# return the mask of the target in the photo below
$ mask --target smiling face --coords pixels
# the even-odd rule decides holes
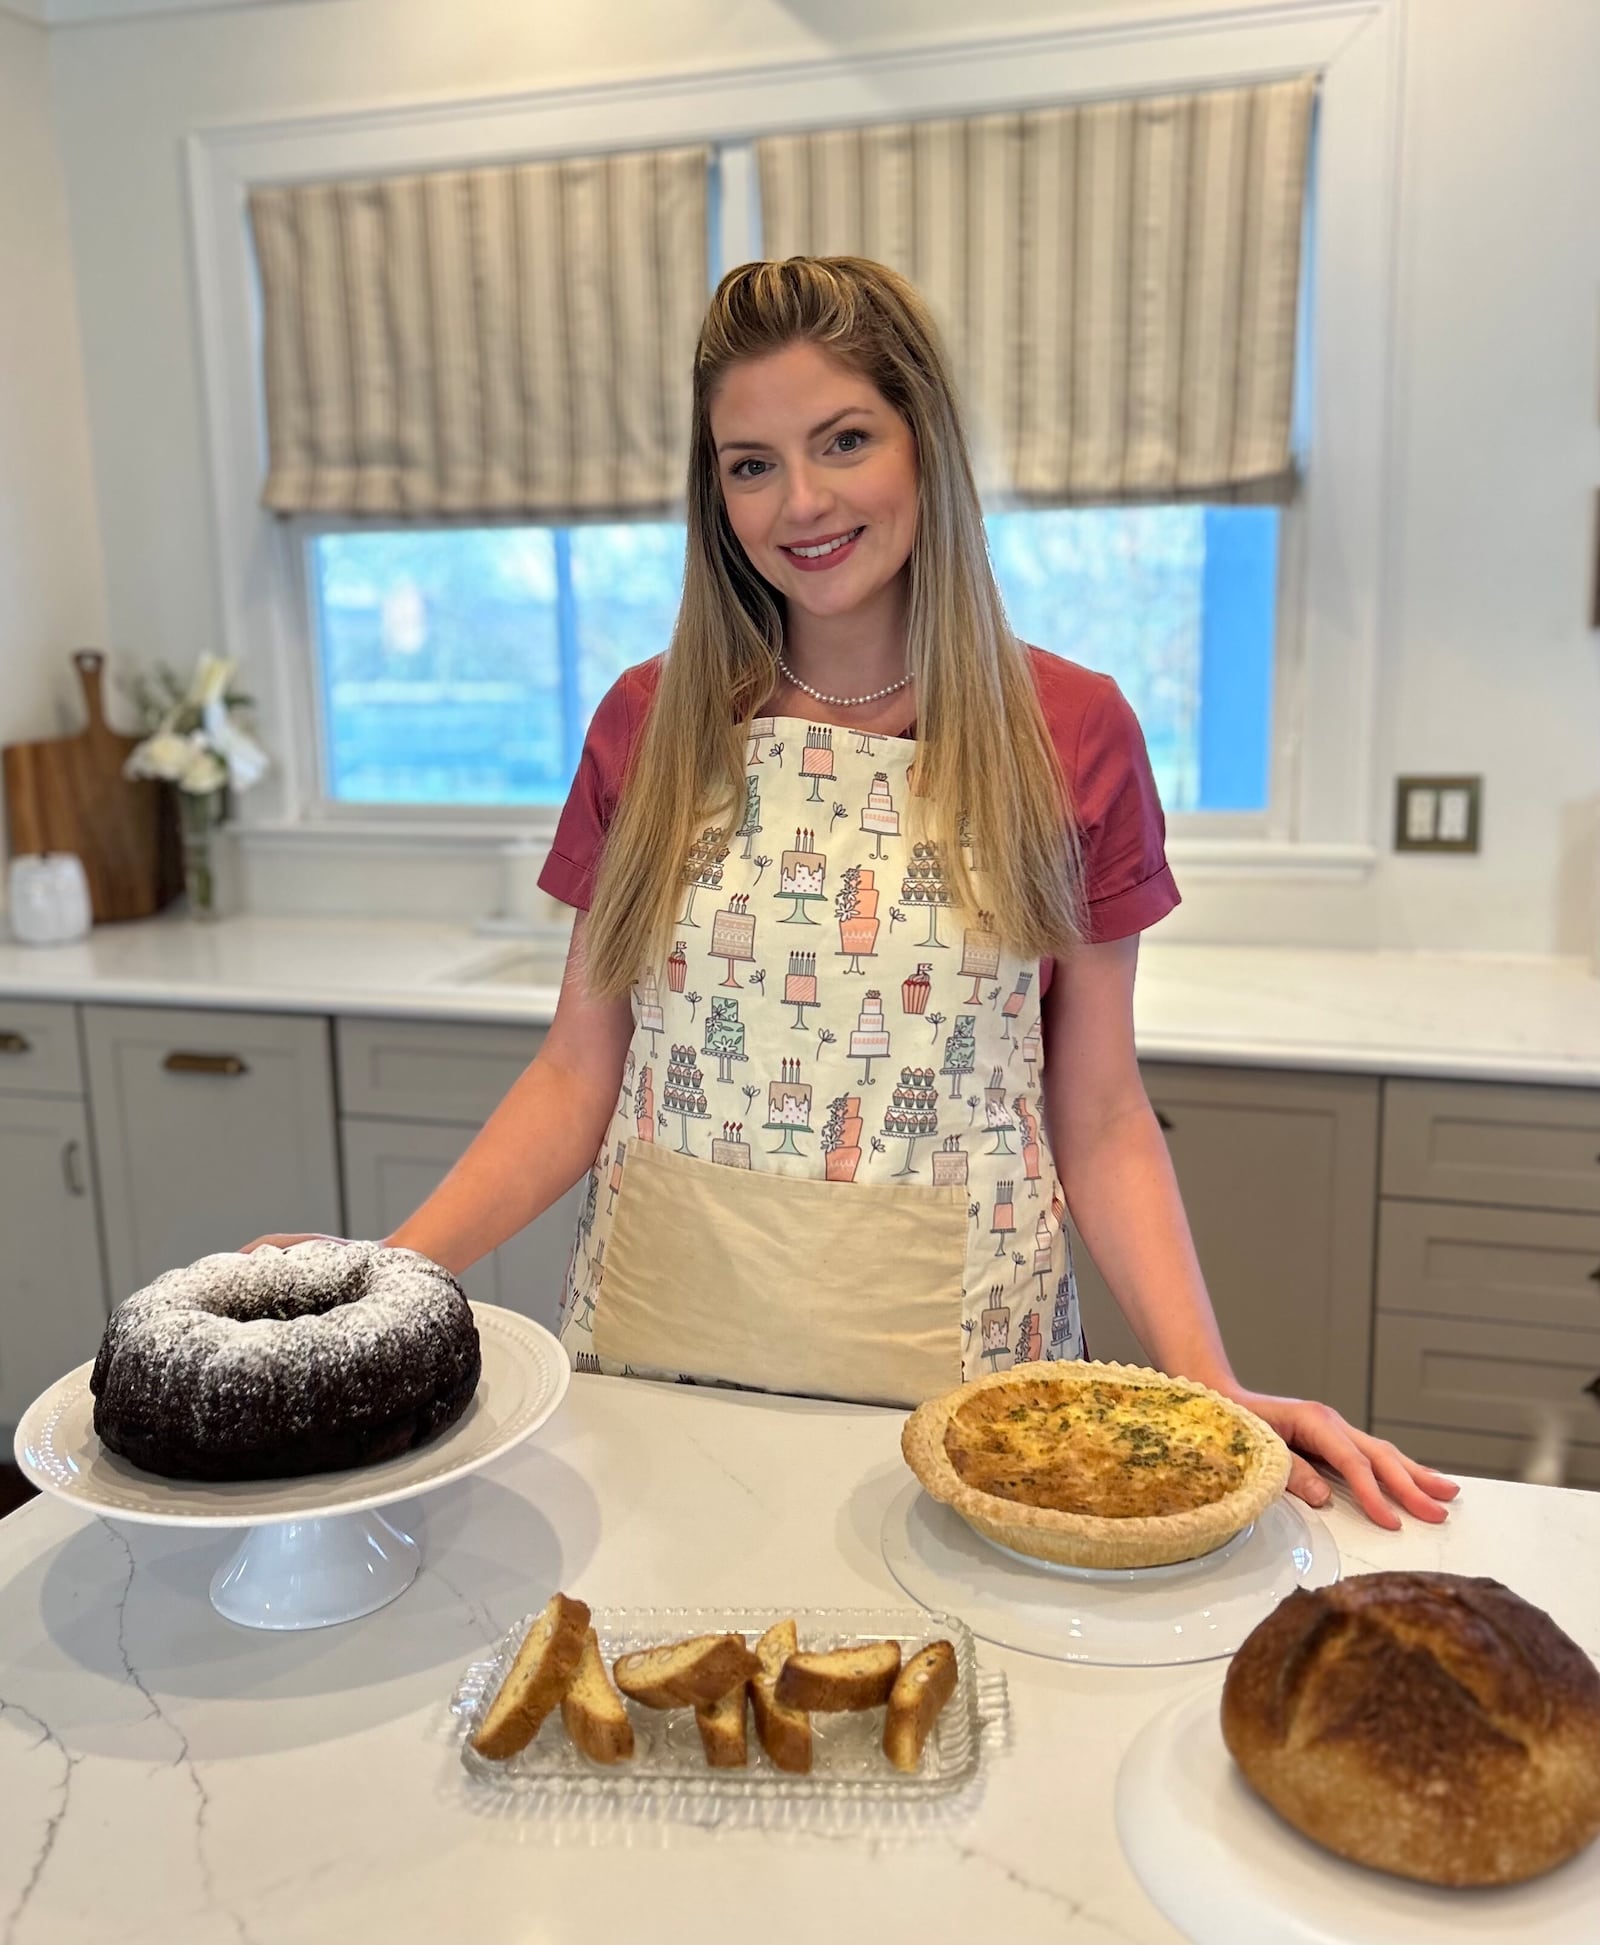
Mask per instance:
[[[710,424],[727,518],[750,563],[795,609],[821,620],[859,614],[877,604],[898,605],[917,527],[917,464],[914,438],[905,421],[874,386],[811,343],[797,343],[769,355],[737,362],[728,370],[710,406]]]

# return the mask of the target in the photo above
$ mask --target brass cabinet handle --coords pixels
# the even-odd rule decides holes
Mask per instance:
[[[28,1053],[31,1049],[29,1041],[22,1035],[13,1031],[0,1031],[0,1054],[19,1055]]]
[[[68,1193],[75,1197],[81,1197],[87,1193],[80,1166],[80,1142],[74,1138],[65,1144],[62,1154],[63,1173]]]
[[[215,1075],[232,1077],[248,1073],[249,1069],[245,1061],[235,1054],[175,1051],[164,1057],[163,1066],[167,1072]]]
[[[1157,1124],[1163,1132],[1171,1132],[1175,1126],[1172,1121],[1161,1109],[1157,1108],[1154,1111]]]

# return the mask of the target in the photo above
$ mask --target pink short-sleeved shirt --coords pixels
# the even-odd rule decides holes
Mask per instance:
[[[1141,730],[1134,713],[1112,679],[1047,652],[1030,648],[1029,655],[1038,695],[1079,825],[1091,943],[1105,943],[1149,928],[1180,902],[1166,859],[1164,818]],[[661,669],[660,657],[626,670],[598,704],[540,881],[542,888],[565,903],[587,911],[603,845],[639,734],[646,721]],[[1053,962],[1045,960],[1040,971],[1040,995],[1050,986]]]

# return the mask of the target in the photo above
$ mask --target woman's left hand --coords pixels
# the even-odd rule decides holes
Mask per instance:
[[[1397,1531],[1401,1523],[1390,1501],[1420,1520],[1436,1524],[1447,1518],[1443,1502],[1455,1497],[1459,1489],[1454,1481],[1407,1458],[1390,1442],[1355,1429],[1333,1408],[1317,1402],[1258,1393],[1230,1386],[1226,1394],[1269,1424],[1290,1448],[1293,1460],[1287,1489],[1311,1506],[1327,1505],[1332,1488],[1307,1460],[1317,1458],[1345,1479],[1359,1507],[1375,1525]]]

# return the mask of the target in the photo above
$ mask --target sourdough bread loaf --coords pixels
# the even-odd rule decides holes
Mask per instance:
[[[1247,1639],[1232,1662],[1223,1691],[1221,1727],[1227,1746],[1252,1787],[1297,1830],[1345,1858],[1409,1878],[1451,1886],[1509,1884],[1546,1872],[1585,1846],[1600,1832],[1600,1675],[1591,1659],[1546,1615],[1494,1580],[1421,1571],[1368,1574],[1288,1597]]]

